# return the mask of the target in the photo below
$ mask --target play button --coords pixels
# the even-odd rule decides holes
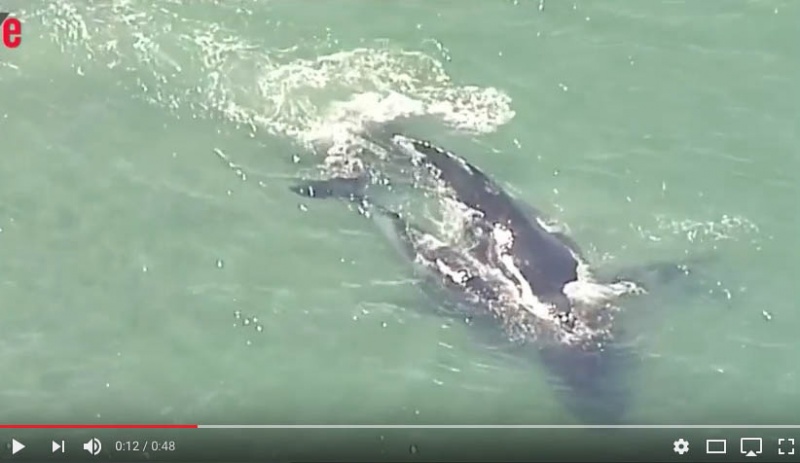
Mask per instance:
[[[15,439],[12,439],[12,443],[11,447],[12,451],[12,455],[16,454],[25,448],[25,445],[21,443]]]

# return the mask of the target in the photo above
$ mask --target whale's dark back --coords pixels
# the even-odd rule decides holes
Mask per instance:
[[[562,294],[564,285],[577,279],[577,261],[568,246],[526,214],[513,198],[509,195],[484,173],[464,159],[425,142],[413,141],[414,149],[425,155],[426,162],[435,167],[439,178],[452,188],[459,201],[482,213],[486,222],[503,224],[511,230],[514,236],[512,251],[526,280],[535,283],[536,294],[543,300],[550,301]]]

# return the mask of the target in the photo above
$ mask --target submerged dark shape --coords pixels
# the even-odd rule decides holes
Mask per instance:
[[[374,204],[376,219],[390,222],[388,230],[407,257],[424,267],[428,275],[457,299],[464,301],[475,310],[496,320],[512,340],[522,341],[523,349],[535,348],[543,364],[564,388],[566,405],[584,421],[598,423],[616,422],[621,419],[629,396],[623,378],[631,357],[628,350],[612,342],[611,315],[605,311],[605,300],[589,307],[579,307],[569,298],[565,288],[579,279],[580,252],[572,240],[543,226],[534,210],[519,203],[489,177],[464,159],[429,143],[401,135],[392,135],[390,139],[372,140],[390,152],[390,162],[406,162],[447,186],[455,199],[478,213],[468,231],[477,237],[478,245],[469,250],[455,249],[409,223],[399,214]],[[292,187],[296,193],[310,197],[334,197],[364,201],[370,186],[370,173],[352,178],[335,178],[301,183]],[[527,291],[538,300],[551,306],[551,316],[535,313],[508,295],[523,294]],[[499,271],[494,273],[482,271],[485,266]],[[580,332],[579,327],[600,327]],[[571,335],[571,342],[564,341],[566,335]]]
[[[630,390],[626,378],[634,358],[630,349],[608,342],[600,349],[591,349],[555,344],[548,344],[536,346],[542,362],[553,376],[566,388],[561,392],[565,397],[564,402],[567,408],[585,423],[600,424],[616,424],[622,422],[630,400]]]

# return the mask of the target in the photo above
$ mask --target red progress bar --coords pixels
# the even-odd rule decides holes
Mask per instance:
[[[0,429],[194,429],[198,428],[198,424],[0,424]]]

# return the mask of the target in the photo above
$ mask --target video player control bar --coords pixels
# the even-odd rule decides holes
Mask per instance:
[[[0,461],[109,461],[262,462],[276,461],[285,462],[511,462],[675,462],[774,461],[800,462],[800,449],[795,448],[800,439],[800,425],[727,426],[723,425],[649,426],[432,425],[130,425],[0,425]]]

